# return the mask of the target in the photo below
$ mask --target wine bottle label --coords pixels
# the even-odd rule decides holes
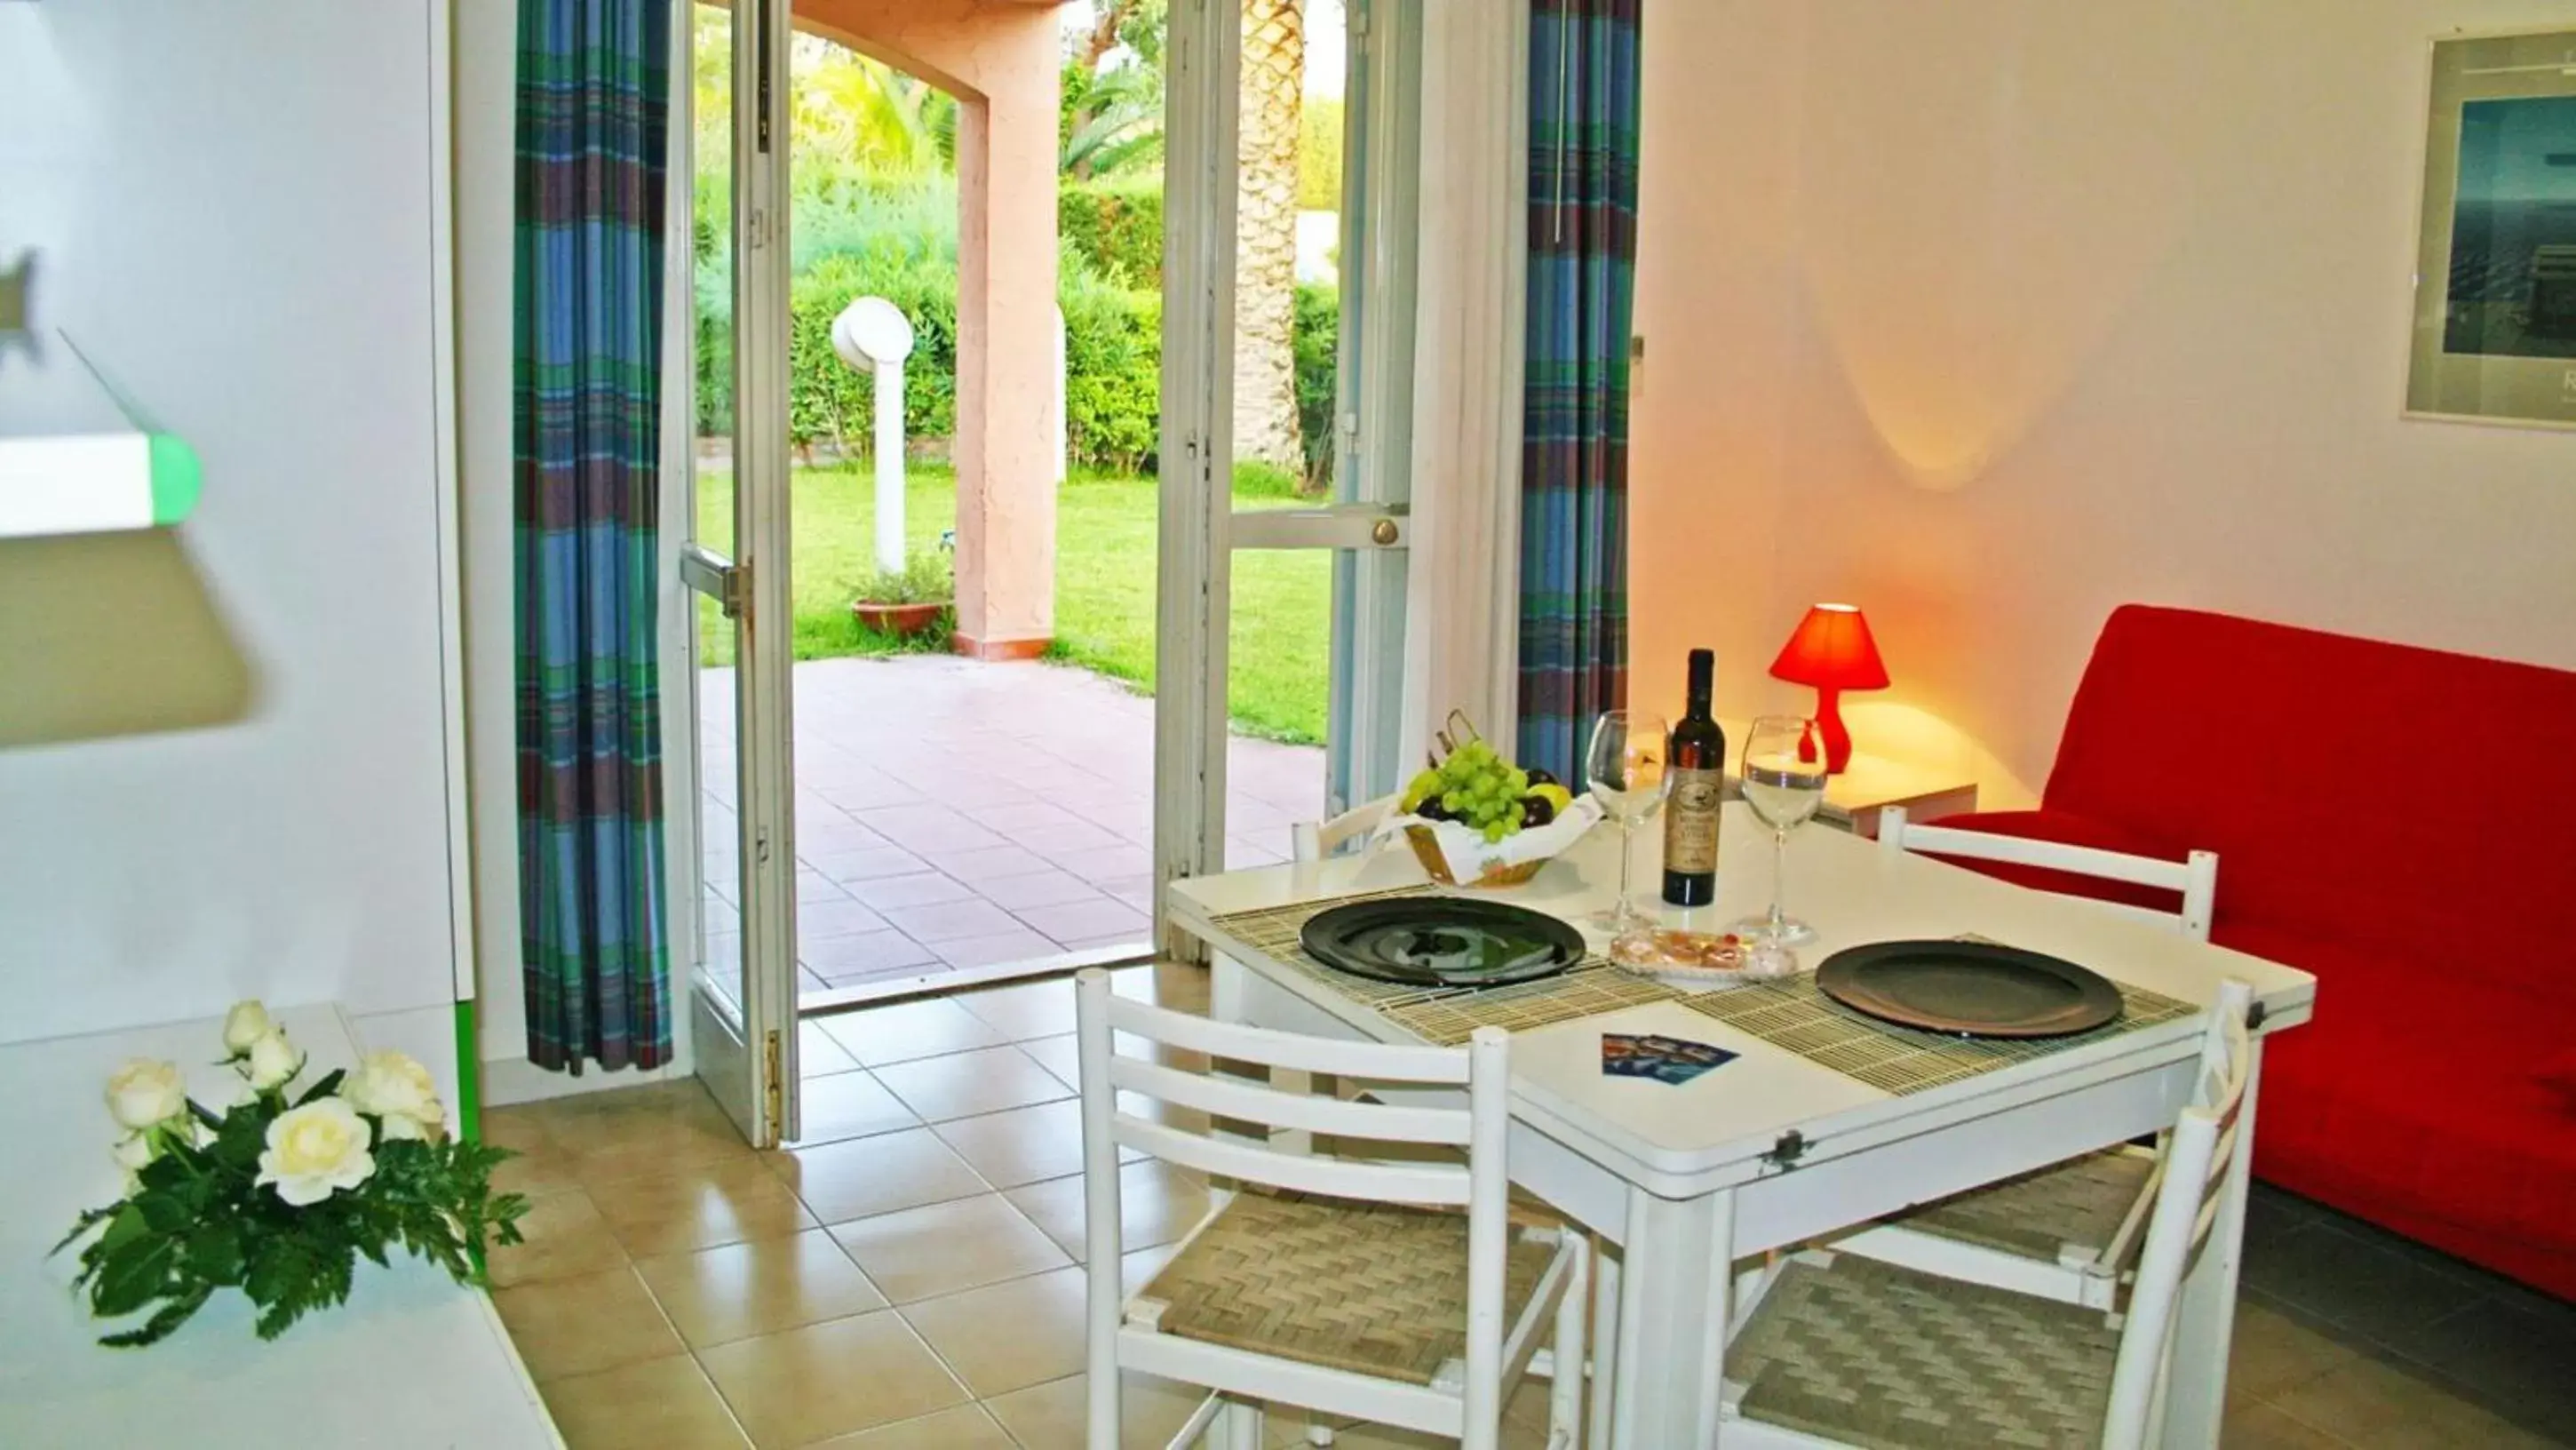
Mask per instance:
[[[1664,870],[1696,875],[1715,871],[1717,863],[1724,776],[1720,769],[1668,768],[1669,790],[1666,807]]]

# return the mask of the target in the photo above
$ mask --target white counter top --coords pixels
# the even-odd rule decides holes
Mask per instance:
[[[218,1022],[202,1021],[0,1047],[0,1359],[0,1443],[14,1450],[169,1445],[211,1450],[215,1447],[561,1447],[561,1441],[485,1293],[458,1287],[433,1266],[399,1258],[389,1271],[361,1262],[349,1303],[304,1319],[274,1342],[257,1340],[248,1303],[238,1292],[223,1291],[172,1338],[144,1349],[106,1350],[94,1342],[106,1329],[70,1291],[77,1255],[44,1256],[82,1209],[114,1201],[123,1176],[107,1155],[118,1131],[102,1102],[105,1077],[129,1057],[165,1058],[182,1064],[197,1099],[219,1109],[241,1087],[230,1069],[210,1062],[221,1050]],[[305,1080],[355,1059],[354,1041],[336,1010],[324,1005],[277,1013],[290,1036],[312,1055]]]

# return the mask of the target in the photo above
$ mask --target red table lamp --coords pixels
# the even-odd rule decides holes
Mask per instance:
[[[1839,715],[1838,696],[1843,689],[1870,690],[1885,688],[1891,683],[1862,612],[1851,604],[1828,603],[1813,605],[1771,666],[1769,674],[1781,680],[1814,686],[1819,694],[1814,718],[1824,744],[1828,774],[1840,774],[1848,766],[1852,748],[1851,739]]]

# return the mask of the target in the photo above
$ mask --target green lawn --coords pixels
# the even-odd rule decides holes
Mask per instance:
[[[1058,514],[1056,642],[1049,656],[1149,689],[1154,665],[1157,485],[1151,478],[1077,476],[1061,489]],[[1233,556],[1230,707],[1238,728],[1267,738],[1319,743],[1324,735],[1329,643],[1330,557],[1321,551],[1246,551]],[[905,647],[859,626],[848,613],[852,582],[869,571],[873,546],[873,477],[864,464],[795,469],[792,478],[794,653],[798,659],[887,654],[906,648],[946,649],[945,635]],[[907,533],[917,547],[931,547],[954,520],[954,476],[948,469],[915,466],[907,477]],[[700,540],[722,551],[732,536],[733,489],[730,473],[702,471],[699,477]],[[733,642],[712,602],[701,600],[702,660],[730,663]],[[1297,500],[1258,487],[1237,490],[1237,507],[1292,506]]]

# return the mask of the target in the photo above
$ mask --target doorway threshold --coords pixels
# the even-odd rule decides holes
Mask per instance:
[[[950,995],[968,990],[1065,977],[1083,970],[1145,964],[1156,960],[1150,941],[1139,942],[1092,948],[967,969],[945,969],[908,976],[896,976],[818,991],[799,992],[796,1013],[801,1018]]]

